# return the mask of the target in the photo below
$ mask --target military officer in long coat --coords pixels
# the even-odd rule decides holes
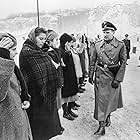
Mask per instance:
[[[127,34],[125,34],[125,39],[122,40],[124,43],[126,47],[127,59],[130,59],[130,40],[128,38],[129,35]]]
[[[115,111],[118,108],[122,108],[123,106],[122,100],[121,83],[123,81],[125,72],[126,63],[127,57],[125,44],[114,37],[114,34],[117,29],[113,24],[107,21],[106,21],[102,23],[102,27],[103,31],[104,39],[96,43],[92,53],[92,55],[90,59],[89,76],[89,81],[92,85],[94,82],[95,100],[94,118],[99,121],[99,127],[97,131],[93,134],[100,135],[104,135],[105,133],[105,126],[107,127],[111,125],[110,116],[111,112]],[[94,76],[94,81],[93,79]]]

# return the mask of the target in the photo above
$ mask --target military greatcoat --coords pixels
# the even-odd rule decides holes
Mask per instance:
[[[103,40],[100,41],[96,43],[94,48],[93,49],[92,55],[90,59],[89,76],[89,78],[93,78],[94,75],[94,82],[95,99],[95,103],[94,118],[99,121],[105,121],[108,115],[112,112],[119,108],[123,107],[122,96],[121,88],[121,84],[119,84],[119,87],[115,89],[116,88],[112,88],[111,84],[113,80],[116,80],[120,82],[120,83],[123,81],[125,72],[126,62],[127,58],[126,49],[125,45],[114,37],[112,41],[108,44]],[[94,74],[94,72],[95,73],[95,77]],[[117,68],[117,72],[116,70]]]

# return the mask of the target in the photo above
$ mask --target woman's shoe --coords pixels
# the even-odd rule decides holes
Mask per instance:
[[[77,118],[79,116],[70,110],[69,113],[72,117]]]
[[[78,110],[78,107],[74,106],[71,108],[74,110]]]
[[[106,120],[105,125],[107,127],[109,127],[111,125],[111,121],[110,116],[109,114]]]
[[[73,104],[77,107],[80,107],[80,105],[76,103]]]
[[[63,133],[62,129],[58,134],[58,135],[62,135]]]
[[[63,114],[63,117],[69,120],[73,121],[74,119],[75,118],[68,113],[64,113],[66,114]]]
[[[100,122],[99,123],[99,127],[95,133],[93,134],[96,135],[105,135],[105,125],[103,121],[102,121]]]
[[[61,125],[61,131],[64,131],[65,130]]]

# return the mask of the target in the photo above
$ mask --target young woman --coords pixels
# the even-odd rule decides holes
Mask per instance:
[[[22,74],[21,72],[15,64],[14,59],[14,58],[17,53],[16,48],[17,42],[15,38],[11,34],[5,33],[0,33],[0,84],[0,139],[3,140],[32,140],[32,136],[28,118],[25,109],[27,109],[30,105],[30,97],[28,93],[27,87]]]
[[[62,134],[62,128],[61,126],[57,108],[57,104],[56,100],[57,90],[59,86],[59,79],[57,70],[55,66],[52,62],[52,60],[48,53],[42,51],[43,46],[46,41],[46,30],[38,27],[34,29],[29,33],[28,38],[24,43],[19,57],[19,61],[20,67],[23,73],[26,80],[28,86],[29,92],[32,98],[31,102],[31,106],[28,111],[28,113],[31,124],[34,140],[47,140],[59,134]]]
[[[43,46],[43,51],[47,51],[47,52],[52,59],[53,64],[55,65],[58,72],[59,81],[57,82],[59,82],[59,86],[57,90],[57,97],[56,95],[57,103],[57,108],[60,109],[62,105],[61,89],[63,85],[63,75],[62,70],[61,55],[59,47],[60,45],[59,37],[57,33],[54,31],[49,29],[47,30],[46,45]]]
[[[63,70],[64,82],[64,86],[62,88],[62,99],[63,103],[62,107],[64,112],[63,115],[63,117],[69,120],[75,120],[73,119],[79,116],[73,112],[71,110],[74,105],[75,101],[78,100],[78,94],[77,96],[78,90],[78,86],[76,74],[74,63],[71,51],[71,45],[73,44],[73,40],[71,36],[66,33],[64,33],[60,38],[60,46],[62,57],[64,64]]]

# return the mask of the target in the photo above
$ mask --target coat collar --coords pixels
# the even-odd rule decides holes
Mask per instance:
[[[114,37],[112,41],[109,43],[112,45],[116,48],[118,47],[118,43],[119,43],[117,39]]]
[[[118,42],[119,44],[118,40],[114,37],[112,41],[109,43],[112,45],[116,48],[118,47]],[[103,39],[100,43],[100,48],[102,48],[105,43],[105,41]]]
[[[34,42],[29,39],[25,39],[27,40],[24,42],[25,47],[27,45],[30,49],[35,50],[41,50]]]

